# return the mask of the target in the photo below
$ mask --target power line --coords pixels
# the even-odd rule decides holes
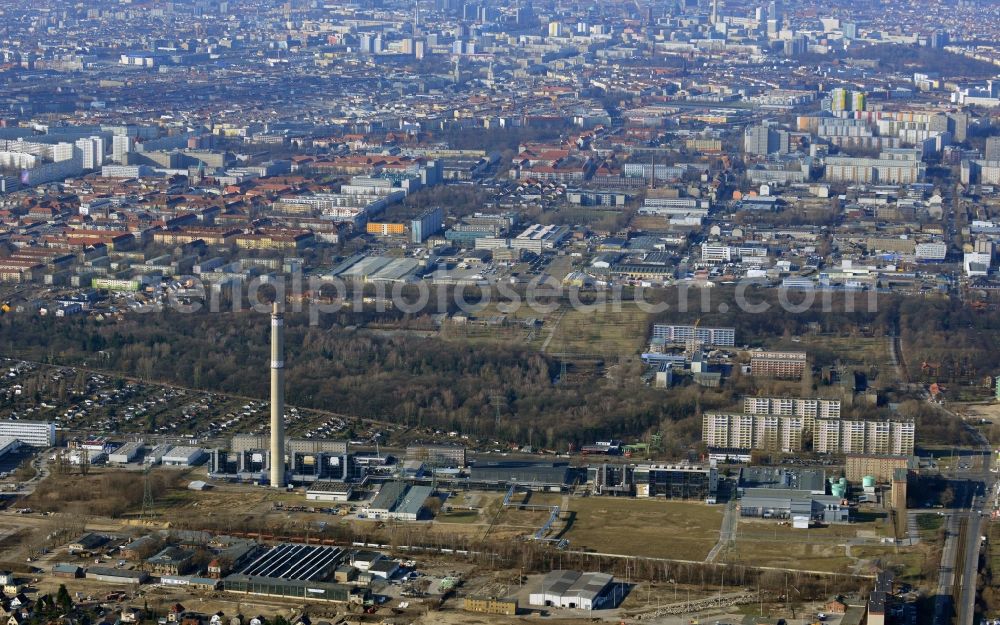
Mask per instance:
[[[495,389],[491,396],[491,401],[494,405],[495,409],[495,431],[498,432],[500,428],[501,420],[501,403],[505,401],[505,397],[500,393],[498,389]]]
[[[143,488],[144,486],[142,509],[140,515],[141,520],[150,520],[155,516],[154,505],[150,476],[152,465],[150,464],[143,470]]]

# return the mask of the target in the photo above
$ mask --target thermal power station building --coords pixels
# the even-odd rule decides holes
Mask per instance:
[[[303,439],[293,438],[284,440],[283,463],[286,467],[286,478],[291,483],[310,483],[318,481],[344,481],[348,476],[348,441],[324,439]],[[213,449],[210,471],[212,478],[237,479],[243,481],[262,481],[271,471],[273,457],[269,447],[270,439],[267,435],[251,434],[237,434],[232,438],[229,450]]]
[[[271,323],[270,386],[270,435],[238,434],[232,438],[230,450],[212,449],[209,473],[212,478],[264,482],[280,489],[289,482],[308,483],[319,481],[344,481],[348,476],[348,447],[346,441],[315,439],[285,439],[284,426],[284,317],[279,304],[275,303],[272,308]]]

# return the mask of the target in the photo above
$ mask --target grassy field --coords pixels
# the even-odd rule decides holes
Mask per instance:
[[[503,509],[497,519],[496,526],[511,529],[520,529],[527,533],[531,533],[541,527],[547,520],[551,514],[549,510],[537,509],[520,509],[513,507],[508,507]]]
[[[574,515],[568,530],[563,537],[569,539],[571,548],[576,549],[588,548],[599,552],[692,560],[703,560],[717,541],[724,508],[697,503],[654,500],[618,499],[592,497],[572,500],[569,509]]]
[[[774,349],[785,349],[804,350],[810,353],[813,360],[822,365],[828,365],[838,361],[845,365],[854,366],[875,366],[890,375],[894,374],[889,348],[888,338],[882,337],[855,337],[820,335],[804,335],[793,341],[778,337],[766,343],[768,347]]]
[[[752,565],[779,567],[810,571],[849,572],[854,560],[846,555],[845,548],[838,544],[810,542],[805,536],[789,536],[790,529],[783,527],[774,538],[756,538],[749,540],[739,540],[735,548],[724,551],[719,560],[732,564]]]
[[[912,580],[919,575],[926,548],[900,549],[894,546],[875,544],[851,544],[853,539],[887,537],[889,529],[887,519],[879,518],[872,522],[834,525],[806,530],[794,530],[773,522],[740,520],[736,545],[722,552],[719,559],[727,563],[781,567],[806,571],[823,571],[843,573],[870,573],[873,568],[893,568],[902,576]],[[925,515],[938,519],[937,515]]]
[[[647,341],[649,328],[649,315],[632,304],[622,304],[622,310],[618,311],[611,310],[611,305],[607,305],[607,310],[578,310],[567,307],[561,317],[546,351],[550,353],[567,353],[600,356],[636,357]],[[542,332],[547,334],[552,329],[547,329]]]
[[[866,546],[852,548],[852,556],[865,560],[869,563],[867,566],[885,570],[892,569],[896,571],[899,579],[915,581],[919,578],[924,556],[923,550],[917,549],[898,550],[894,547],[879,547]]]
[[[455,512],[439,514],[435,519],[438,523],[445,523],[468,524],[477,523],[480,519],[479,513],[475,511],[463,510]]]
[[[940,529],[944,523],[944,517],[940,515],[931,513],[926,513],[924,514],[919,514],[916,519],[917,525],[921,532],[934,532]]]
[[[627,358],[635,358],[646,344],[649,332],[650,316],[631,303],[620,303],[621,310],[614,310],[614,304],[598,305],[593,309],[577,309],[565,303],[552,310],[534,307],[523,301],[521,305],[509,310],[504,309],[510,302],[491,302],[480,307],[471,313],[476,319],[483,320],[505,316],[507,325],[447,324],[441,328],[441,338],[477,343],[494,343],[517,344],[540,350],[544,347],[547,353],[567,353],[590,357],[604,358],[617,356]],[[522,322],[532,319],[540,320],[543,324],[533,327],[525,326]],[[560,271],[569,268],[561,265]]]

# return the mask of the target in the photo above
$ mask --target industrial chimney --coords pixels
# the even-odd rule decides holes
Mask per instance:
[[[270,407],[271,411],[270,420],[271,437],[270,454],[270,485],[282,489],[285,485],[284,429],[284,318],[279,304],[275,302],[272,309],[271,322],[271,370]]]

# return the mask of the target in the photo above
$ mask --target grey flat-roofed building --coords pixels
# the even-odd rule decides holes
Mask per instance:
[[[108,542],[108,538],[104,535],[93,533],[85,533],[72,542],[68,544],[68,549],[70,553],[82,551],[88,551],[99,547]]]
[[[443,227],[444,217],[444,210],[440,207],[436,207],[425,211],[411,221],[411,241],[414,243],[422,243],[432,235],[440,232]]]
[[[145,455],[144,462],[147,464],[157,464],[161,463],[163,456],[170,452],[173,446],[169,444],[164,443],[155,446]]]
[[[119,464],[125,464],[135,461],[138,456],[144,449],[144,444],[141,442],[130,442],[126,443],[113,452],[109,454],[109,462]]]
[[[206,457],[206,452],[202,449],[197,447],[184,446],[180,447],[174,447],[162,456],[161,461],[163,465],[178,466],[192,466],[197,464]]]
[[[649,497],[660,497],[684,499],[704,499],[714,503],[718,490],[718,470],[715,466],[695,465],[637,465],[634,472],[637,495]]]
[[[225,590],[230,592],[270,596],[299,598],[311,601],[320,601],[346,603],[356,599],[360,604],[367,597],[370,591],[366,589],[337,583],[314,581],[276,579],[272,578],[251,577],[241,574],[228,576],[223,582]]]
[[[165,575],[160,577],[160,583],[164,585],[181,586],[189,586],[207,590],[217,590],[222,584],[221,580],[196,576],[170,575]]]
[[[594,572],[582,573],[574,571],[556,570],[545,575],[538,588],[529,594],[529,602],[533,605],[591,610],[600,608],[609,602],[605,591],[613,583],[613,577],[607,574]]]
[[[372,564],[368,570],[374,577],[384,579],[389,579],[393,577],[400,568],[399,562],[391,559],[382,559]]]
[[[740,501],[740,514],[745,517],[775,519],[789,519],[799,516],[804,516],[812,520],[828,523],[849,523],[850,513],[849,506],[839,497],[828,495],[814,495],[804,491],[770,488],[750,488],[743,491]]]
[[[414,521],[419,518],[425,501],[431,496],[433,490],[430,486],[408,485],[402,482],[392,481],[384,484],[368,508],[368,514],[375,518],[382,518]]]
[[[567,463],[554,463],[509,461],[511,462],[491,462],[477,463],[470,471],[470,481],[474,483],[483,483],[499,485],[517,485],[535,489],[561,489],[570,483],[571,469]]]
[[[306,499],[312,501],[326,501],[345,502],[349,500],[353,493],[353,485],[344,482],[322,481],[318,481],[311,484],[306,493]]]
[[[819,495],[827,494],[826,488],[827,484],[825,472],[820,469],[803,469],[779,467],[754,467],[741,467],[739,477],[738,488],[740,493],[747,489],[778,489],[796,491]]]
[[[305,483],[346,479],[348,466],[348,442],[343,440],[295,438],[285,440],[285,455],[290,482]],[[214,449],[211,453],[210,476],[221,479],[259,480],[266,477],[272,461],[269,448],[270,440],[268,435],[242,433],[231,438],[230,450]]]
[[[735,346],[735,328],[719,328],[701,327],[690,325],[680,325],[654,324],[652,332],[652,338],[661,338],[668,343],[684,343],[691,340],[697,340],[707,345],[730,346]]]
[[[456,445],[432,444],[414,444],[406,447],[406,460],[418,460],[432,466],[464,467],[467,463],[467,451],[464,446]]]
[[[91,580],[111,583],[126,584],[140,584],[144,582],[148,579],[148,574],[144,571],[103,567],[91,567],[86,570],[85,578]]]

